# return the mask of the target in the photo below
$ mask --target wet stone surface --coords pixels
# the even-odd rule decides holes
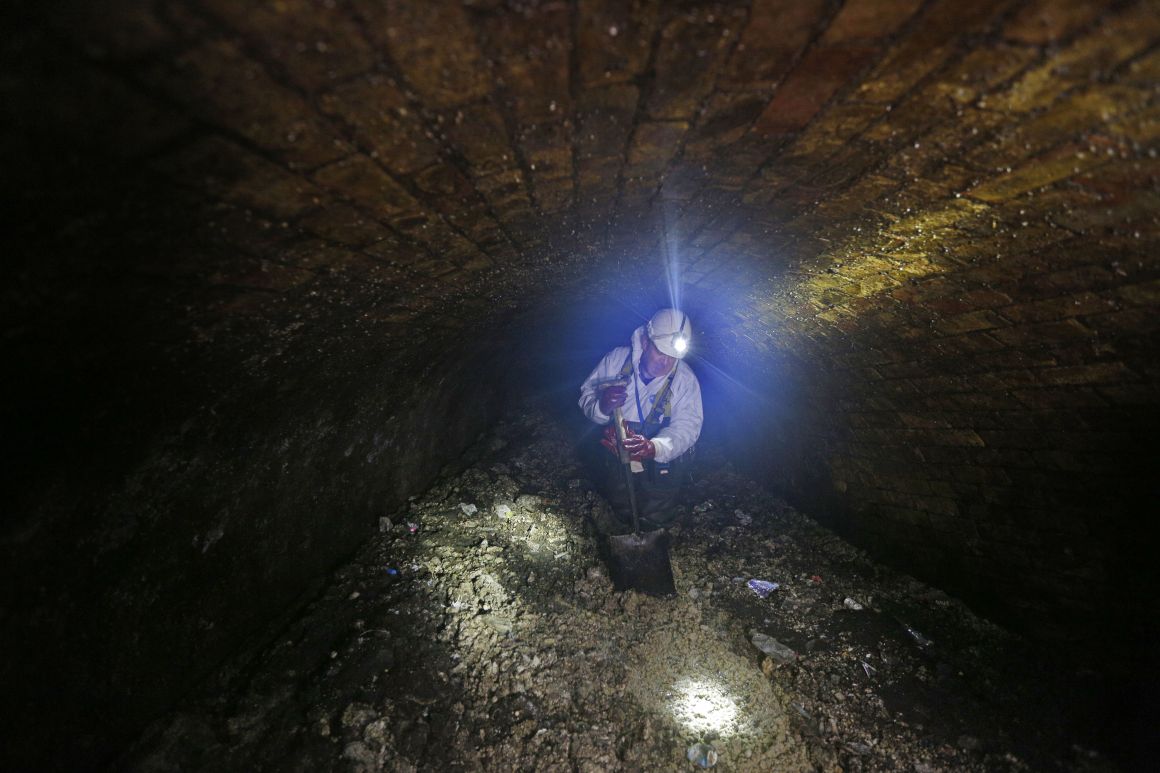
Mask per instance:
[[[406,509],[380,521],[380,534],[267,646],[234,661],[177,712],[157,723],[118,766],[143,771],[272,769],[309,771],[504,770],[723,770],[930,771],[1115,770],[1106,759],[1070,739],[1055,679],[1028,643],[979,618],[942,592],[874,563],[858,550],[735,472],[712,448],[702,448],[681,504],[682,522],[673,530],[672,561],[678,595],[668,600],[612,591],[595,526],[610,514],[566,444],[567,430],[542,410],[498,427],[471,452],[472,467],[440,482]],[[753,578],[779,583],[764,599],[748,585]]]

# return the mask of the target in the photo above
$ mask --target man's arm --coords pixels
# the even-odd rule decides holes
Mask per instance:
[[[603,412],[600,405],[600,393],[603,386],[607,383],[616,380],[629,351],[627,347],[620,347],[610,352],[605,356],[582,384],[579,405],[584,414],[593,422],[601,425],[608,424],[611,420],[611,416]]]

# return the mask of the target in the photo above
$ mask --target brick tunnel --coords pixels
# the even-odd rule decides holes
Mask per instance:
[[[585,437],[575,404],[578,385],[597,360],[658,308],[677,303],[690,315],[706,414],[703,442],[738,476],[837,537],[878,565],[922,583],[1003,632],[1077,691],[1108,732],[1063,738],[1126,770],[1155,762],[1157,565],[1150,542],[1157,499],[1160,111],[1160,8],[1154,0],[564,0],[286,1],[108,0],[4,9],[2,63],[5,240],[3,601],[0,610],[7,769],[84,769],[115,765],[149,725],[174,712],[238,654],[281,634],[338,569],[470,463],[480,438],[540,405],[555,429],[537,441],[563,468]],[[836,758],[813,757],[801,769],[942,769],[938,760],[910,768],[848,743]],[[422,743],[377,759],[380,770],[422,766]],[[625,744],[600,769],[646,767]],[[453,755],[435,760],[503,769],[509,764]],[[211,755],[175,769],[231,769]],[[710,528],[690,499],[686,529]],[[782,529],[770,514],[753,512],[754,528]],[[722,769],[761,769],[723,753]],[[641,607],[656,623],[678,607]]]

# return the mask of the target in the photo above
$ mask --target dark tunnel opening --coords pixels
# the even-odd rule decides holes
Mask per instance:
[[[1152,555],[1160,414],[1157,359],[1158,21],[1154,2],[836,0],[693,2],[284,2],[268,8],[219,2],[122,0],[3,11],[0,142],[5,159],[4,337],[0,673],[6,729],[0,764],[13,769],[304,767],[392,770],[410,765],[636,767],[684,762],[688,742],[716,743],[729,769],[995,769],[1147,769],[1156,755],[1158,574]],[[578,460],[599,430],[576,410],[578,385],[600,357],[676,298],[695,324],[691,362],[704,392],[703,454],[684,490],[674,551],[680,596],[668,607],[605,588],[588,526],[599,493]],[[640,655],[624,642],[681,652],[705,646],[741,684],[779,752],[673,729],[652,684],[620,668]],[[559,705],[528,686],[490,697],[494,722],[453,691],[422,692],[462,656],[488,680],[488,659],[543,677],[599,659],[624,680],[625,714],[600,690],[580,690]],[[538,616],[559,626],[573,617],[608,638],[603,644],[537,628],[532,642],[563,638],[551,665],[516,665],[519,623]],[[272,668],[318,678],[286,701],[303,715],[246,714],[247,688],[278,695]],[[799,648],[792,664],[777,664],[753,640],[750,624]],[[962,638],[938,654],[907,632],[917,619]],[[411,623],[360,627],[348,594]],[[946,715],[992,709],[1015,728],[958,727]],[[740,579],[778,572],[782,589],[762,608]],[[514,624],[505,613],[532,574],[544,578]],[[492,606],[467,619],[458,606],[464,581]],[[400,573],[379,589],[359,577],[379,560]],[[473,729],[471,744],[437,730],[434,718]],[[505,560],[523,579],[480,585]],[[550,551],[531,537],[537,528],[568,536]],[[408,647],[441,666],[411,672]],[[474,652],[475,624],[499,642]],[[1042,696],[1001,687],[1043,680]],[[405,698],[376,693],[398,674]],[[375,759],[347,755],[352,743],[379,750]],[[376,629],[399,641],[375,650]]]

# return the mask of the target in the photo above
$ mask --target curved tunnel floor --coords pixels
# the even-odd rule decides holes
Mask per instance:
[[[231,663],[172,715],[160,720],[116,767],[141,770],[622,770],[693,769],[686,752],[697,741],[713,745],[720,770],[1111,770],[1115,767],[1068,736],[1067,696],[1028,643],[976,617],[946,594],[882,566],[734,471],[715,448],[702,448],[682,500],[682,523],[673,531],[672,558],[678,596],[668,600],[612,591],[593,524],[609,516],[566,442],[569,431],[542,406],[499,426],[468,454],[471,467],[436,484],[338,573],[312,603],[263,647]],[[781,664],[751,643],[755,631],[776,639],[797,654]],[[753,577],[778,582],[781,588],[762,599],[746,585]]]

